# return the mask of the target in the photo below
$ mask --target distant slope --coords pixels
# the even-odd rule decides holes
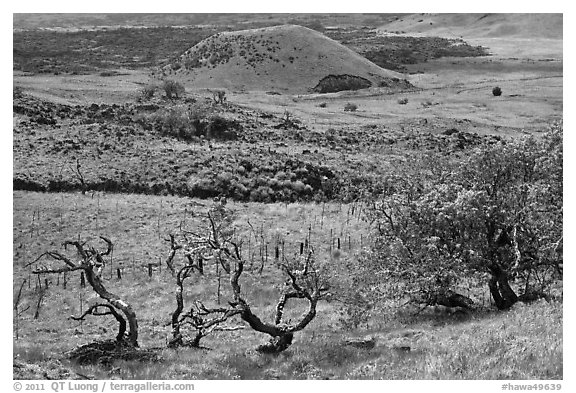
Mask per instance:
[[[381,26],[381,30],[391,32],[399,31],[407,33],[419,33],[444,37],[481,38],[536,38],[563,39],[563,14],[470,14],[413,14],[404,16],[391,23]]]
[[[324,78],[330,75],[348,75],[369,80],[374,87],[384,83],[389,86],[394,83],[394,78],[402,79],[402,74],[381,68],[348,48],[316,31],[298,25],[283,25],[264,28],[220,33],[210,37],[186,51],[182,56],[164,68],[164,73],[170,77],[199,88],[225,88],[237,90],[276,90],[290,92],[309,92]]]

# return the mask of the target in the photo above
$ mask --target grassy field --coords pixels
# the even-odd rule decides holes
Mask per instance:
[[[25,278],[31,283],[24,285],[22,307],[31,306],[18,320],[18,339],[13,340],[15,361],[27,364],[28,370],[36,365],[55,373],[71,372],[101,378],[146,379],[512,379],[562,379],[562,304],[541,302],[516,306],[506,313],[496,313],[485,307],[473,314],[454,314],[432,309],[416,316],[400,311],[377,315],[356,329],[347,328],[340,322],[342,315],[339,302],[321,302],[317,317],[307,329],[297,334],[293,346],[277,356],[259,354],[254,349],[267,338],[248,329],[215,333],[201,341],[208,349],[165,349],[170,330],[169,318],[174,306],[174,281],[166,267],[155,266],[152,277],[148,277],[147,264],[165,260],[169,248],[163,237],[181,227],[193,228],[198,221],[192,214],[206,210],[209,202],[172,197],[101,194],[93,195],[14,192],[14,293]],[[59,249],[59,243],[66,239],[94,240],[100,234],[110,236],[115,245],[113,256],[103,274],[107,288],[132,303],[139,319],[142,348],[156,348],[162,359],[159,364],[119,361],[110,368],[78,365],[65,360],[64,353],[78,345],[113,336],[117,328],[114,320],[94,317],[81,323],[67,319],[98,300],[89,288],[80,289],[78,276],[69,277],[66,291],[62,287],[63,277],[41,277],[40,284],[51,281],[37,319],[33,318],[39,291],[37,281],[24,266],[46,250]],[[248,221],[262,233],[271,250],[276,241],[283,241],[286,253],[297,253],[299,244],[311,231],[311,238],[319,256],[338,266],[342,259],[353,258],[366,243],[360,244],[362,234],[367,232],[366,224],[350,213],[350,205],[328,204],[230,204],[238,213],[236,224],[246,231],[238,235],[244,238],[243,252],[252,253],[259,269],[261,249],[246,225]],[[248,299],[261,316],[272,318],[280,278],[271,253],[261,275],[256,268],[243,282]],[[185,302],[200,298],[210,304],[216,304],[216,277],[208,272],[205,277],[193,277],[186,288]],[[374,338],[376,345],[369,350],[345,345],[349,338]],[[349,245],[343,240],[341,253],[335,253],[336,243],[331,248],[330,235],[352,240]],[[303,304],[296,304],[287,317],[296,317],[305,310]],[[121,268],[122,280],[116,277],[116,268]]]
[[[563,300],[518,303],[507,311],[496,311],[485,283],[457,289],[476,302],[472,312],[430,306],[424,310],[387,302],[364,319],[350,314],[343,300],[353,280],[348,272],[375,238],[364,216],[370,196],[377,198],[389,176],[403,175],[403,163],[433,154],[458,162],[479,147],[543,132],[554,122],[563,120],[563,65],[561,36],[545,37],[533,22],[515,25],[514,34],[483,34],[508,22],[492,15],[470,24],[454,13],[447,23],[437,16],[367,15],[206,15],[213,25],[181,28],[179,24],[200,23],[197,18],[167,15],[157,21],[154,16],[54,15],[15,16],[12,158],[13,197],[12,294],[22,296],[13,315],[13,377],[19,379],[399,379],[478,379],[563,380]],[[175,307],[175,280],[165,263],[171,249],[167,237],[184,229],[202,231],[202,217],[216,195],[228,195],[227,206],[235,211],[235,239],[241,242],[241,254],[248,262],[241,280],[244,297],[259,317],[270,322],[285,279],[277,261],[298,254],[302,243],[309,240],[319,264],[329,272],[334,294],[318,304],[317,315],[286,351],[274,356],[255,351],[269,338],[235,319],[228,324],[244,329],[210,334],[201,341],[202,349],[168,349],[171,314]],[[211,89],[200,89],[194,79],[184,83],[186,91],[178,100],[163,98],[161,88],[152,99],[143,99],[142,88],[162,82],[154,78],[153,67],[173,64],[183,52],[214,32],[296,23],[326,34],[361,55],[401,71],[413,88],[402,91],[377,86],[355,91],[297,94],[263,85],[259,74],[247,89],[226,89],[226,104],[214,102]],[[107,257],[102,275],[105,287],[131,304],[138,318],[141,348],[159,356],[159,362],[117,360],[109,365],[83,365],[68,359],[69,350],[117,335],[117,324],[112,317],[89,317],[81,323],[72,319],[100,300],[90,288],[81,288],[79,274],[34,275],[32,269],[51,264],[47,258],[34,262],[43,252],[60,249],[65,240],[79,240],[100,248],[99,236],[110,237],[115,251]],[[194,275],[185,282],[184,301],[188,308],[198,299],[213,307],[232,299],[225,275],[218,279],[214,266],[207,266],[204,276]],[[181,135],[179,129],[166,126],[180,115],[188,126],[193,118],[211,119],[218,116],[239,126],[233,138],[214,138],[206,134]],[[330,70],[320,59],[325,37],[300,51],[308,67],[326,67],[305,85],[312,89]],[[263,67],[261,59],[250,62],[255,71],[278,79],[291,64],[289,57],[276,69]],[[307,308],[306,301],[290,300],[284,318],[295,321]],[[426,31],[443,32],[446,23],[460,27],[452,35],[426,36]],[[281,39],[271,36],[261,50],[272,50],[272,61]],[[355,339],[368,342],[364,347],[350,345]],[[501,97],[491,94],[495,86],[502,88]],[[95,28],[118,23],[125,27]],[[25,30],[35,25],[49,29]]]

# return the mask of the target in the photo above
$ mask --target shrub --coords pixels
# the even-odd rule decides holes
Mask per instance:
[[[141,91],[141,96],[145,99],[149,99],[153,98],[154,95],[158,89],[158,86],[156,85],[146,85]]]
[[[355,104],[351,103],[347,103],[344,108],[344,111],[348,111],[353,112],[357,110],[358,106]]]
[[[492,89],[492,94],[495,96],[501,96],[502,92],[501,88],[497,86]]]
[[[23,96],[23,92],[22,87],[18,85],[14,85],[13,88],[13,98],[19,98]]]
[[[237,133],[236,131],[241,129],[240,123],[234,120],[230,120],[218,115],[212,115],[207,121],[205,128],[205,136],[210,139],[219,139],[230,140],[237,139]]]
[[[407,99],[409,98],[404,97],[406,98],[402,98],[398,100],[398,104],[403,105],[407,104],[409,100]]]
[[[184,86],[180,83],[173,80],[168,80],[168,79],[164,81],[163,86],[162,86],[165,92],[167,98],[172,99],[173,97],[178,98],[185,92],[185,90]]]
[[[157,129],[164,135],[175,136],[184,139],[190,139],[193,135],[194,130],[190,128],[190,124],[188,116],[184,108],[180,107],[174,107],[157,113],[152,117]]]
[[[184,62],[184,67],[187,69],[199,68],[202,64],[198,58],[199,57],[193,57],[187,58]]]

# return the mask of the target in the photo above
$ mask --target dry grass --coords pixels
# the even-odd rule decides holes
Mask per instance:
[[[36,299],[35,282],[24,288],[23,306],[33,304],[32,309],[21,316],[19,339],[14,341],[14,357],[20,362],[40,365],[50,361],[60,363],[74,372],[99,378],[148,379],[556,379],[562,378],[562,304],[541,302],[529,306],[519,305],[509,312],[474,314],[462,318],[431,313],[411,321],[391,315],[375,316],[365,327],[345,332],[339,322],[338,303],[321,303],[317,317],[306,330],[296,334],[294,344],[285,352],[277,356],[259,354],[254,349],[268,338],[249,329],[232,332],[219,332],[205,338],[202,343],[207,349],[187,349],[173,350],[165,348],[170,313],[174,307],[172,279],[166,268],[156,270],[150,279],[144,264],[166,258],[167,245],[162,238],[181,223],[185,206],[190,211],[203,211],[205,202],[176,198],[127,195],[82,196],[78,194],[47,194],[16,192],[14,198],[14,291],[28,274],[22,266],[45,250],[57,248],[60,241],[70,238],[94,239],[99,233],[111,236],[116,245],[111,270],[104,273],[109,289],[122,295],[135,306],[140,325],[140,343],[143,348],[155,348],[163,361],[158,363],[118,361],[110,368],[91,365],[79,366],[63,359],[63,353],[79,345],[114,337],[117,325],[112,319],[92,318],[80,324],[65,317],[80,312],[80,296],[85,307],[97,300],[89,288],[80,289],[77,276],[70,279],[67,290],[55,285],[56,277],[49,278],[52,282],[38,320],[32,319]],[[365,224],[354,217],[347,217],[347,205],[265,204],[231,204],[238,212],[237,223],[246,223],[248,218],[255,228],[263,228],[263,233],[270,242],[281,236],[295,253],[311,225],[313,243],[322,245],[320,253],[328,258],[330,231],[346,233],[356,240],[366,230]],[[267,319],[272,318],[277,292],[278,274],[270,260],[262,274],[247,274],[243,282],[249,300],[258,314]],[[184,298],[188,302],[200,297],[213,305],[216,301],[216,282],[213,275],[191,279]],[[377,345],[371,349],[354,348],[345,344],[346,337],[374,337]],[[286,317],[295,319],[304,310],[305,304],[295,304]],[[360,245],[355,244],[350,251],[343,250],[342,258],[351,258]],[[124,277],[121,282],[115,278],[115,268],[123,266]],[[195,219],[188,214],[185,225],[192,226]],[[259,253],[252,236],[253,253]]]

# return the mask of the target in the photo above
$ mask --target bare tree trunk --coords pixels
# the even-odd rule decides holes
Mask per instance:
[[[284,292],[281,296],[276,308],[276,316],[273,324],[263,322],[259,317],[252,312],[249,305],[241,296],[241,287],[238,281],[243,271],[243,262],[238,258],[235,270],[231,276],[230,281],[234,295],[235,304],[241,311],[240,316],[254,330],[271,336],[269,343],[259,346],[256,350],[266,353],[278,353],[284,351],[292,344],[294,333],[304,329],[314,318],[316,314],[316,307],[320,294],[320,287],[312,294],[300,287],[296,282],[295,276],[286,268],[286,272],[292,280],[294,291]],[[282,318],[286,302],[292,298],[308,299],[309,304],[309,308],[307,313],[302,317],[298,323],[292,324],[286,324],[282,323]]]
[[[110,292],[104,287],[100,278],[92,269],[87,269],[87,281],[98,295],[103,299],[109,302],[113,306],[122,311],[126,317],[129,327],[128,340],[134,347],[138,347],[138,327],[136,315],[131,306],[119,297],[116,295]]]
[[[518,297],[509,284],[507,275],[501,270],[493,274],[489,281],[489,286],[490,292],[495,303],[497,308],[501,310],[507,309],[509,308],[518,301]]]
[[[116,337],[116,341],[121,344],[121,343],[125,343],[125,337],[127,325],[126,326],[126,321],[111,304],[98,304],[91,306],[87,311],[83,312],[81,316],[77,317],[72,316],[71,319],[79,321],[83,321],[87,315],[102,316],[109,315],[113,315],[119,324],[119,328],[118,333]],[[108,309],[108,312],[98,312],[98,307],[103,307]]]
[[[29,265],[37,262],[44,256],[48,256],[65,264],[64,268],[47,268],[43,267],[34,271],[37,275],[49,273],[57,274],[81,270],[81,277],[85,277],[92,288],[100,297],[109,303],[110,313],[114,315],[119,321],[122,329],[122,322],[119,314],[110,308],[113,307],[121,311],[125,316],[130,329],[127,342],[133,346],[138,348],[138,326],[136,315],[131,306],[118,296],[108,291],[104,286],[101,279],[101,275],[105,266],[104,256],[110,255],[113,249],[113,245],[110,240],[102,236],[99,237],[107,244],[107,251],[101,252],[93,247],[86,248],[80,241],[65,241],[63,244],[65,250],[67,246],[74,246],[82,260],[76,263],[64,255],[56,251],[49,251],[44,253]],[[126,342],[123,336],[122,341]]]
[[[182,313],[184,307],[183,300],[183,281],[187,276],[189,270],[185,267],[178,272],[177,277],[176,300],[177,306],[173,313],[171,318],[172,330],[172,339],[168,342],[168,347],[172,348],[180,346],[184,343],[182,337],[180,330],[180,317]]]

